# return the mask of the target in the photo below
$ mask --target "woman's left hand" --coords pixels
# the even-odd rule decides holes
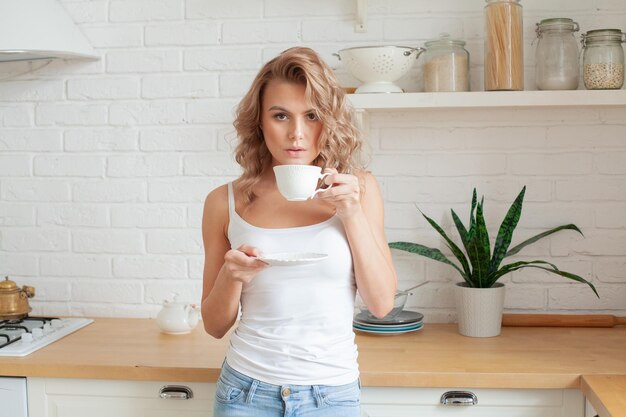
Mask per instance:
[[[317,193],[315,198],[320,199],[330,204],[335,207],[336,213],[340,218],[347,218],[361,210],[361,189],[358,177],[350,174],[340,174],[336,169],[326,168],[323,173],[330,173],[324,179],[325,184],[332,184],[332,188]]]

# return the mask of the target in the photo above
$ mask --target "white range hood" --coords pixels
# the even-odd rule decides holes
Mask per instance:
[[[55,0],[0,0],[0,62],[45,59],[99,59],[89,43],[62,6]]]

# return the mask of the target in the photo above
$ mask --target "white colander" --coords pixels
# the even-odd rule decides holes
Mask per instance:
[[[417,58],[425,49],[419,47],[415,48],[398,46],[364,46],[344,49],[335,54],[342,62],[353,76],[365,84],[356,89],[356,93],[387,93],[404,92],[401,88],[393,83],[408,72]]]

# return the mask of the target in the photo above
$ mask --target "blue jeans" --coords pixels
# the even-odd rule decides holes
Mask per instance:
[[[349,384],[336,386],[320,385],[275,385],[259,381],[242,374],[234,370],[224,362],[217,386],[213,417],[360,417],[360,384],[358,380]]]

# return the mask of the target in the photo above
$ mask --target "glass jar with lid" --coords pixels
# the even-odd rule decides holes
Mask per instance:
[[[537,25],[536,31],[538,39],[536,51],[536,85],[539,90],[577,90],[579,79],[579,55],[578,44],[573,33],[579,30],[579,24],[568,18],[551,18],[541,20]]]
[[[523,10],[519,0],[486,0],[485,12],[484,87],[486,91],[507,90],[524,90],[523,44]]]
[[[424,75],[423,73],[424,85],[424,91],[429,92],[446,92],[469,91],[469,52],[464,48],[465,42],[461,40],[452,39],[450,35],[443,33],[439,38],[425,42]]]
[[[601,29],[597,30],[592,30],[582,35],[583,53],[583,78],[586,89],[619,89],[623,86],[624,80],[624,52],[621,44],[626,41],[624,34],[620,29]]]

